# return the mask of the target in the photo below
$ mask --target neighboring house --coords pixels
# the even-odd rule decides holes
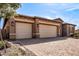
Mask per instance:
[[[75,27],[76,25],[68,23],[64,23],[64,21],[59,18],[58,18],[54,20],[61,22],[62,22],[62,27],[61,25],[62,29],[61,27],[62,31],[62,36],[69,36],[73,34],[74,32],[75,34]]]
[[[74,31],[76,32],[74,33],[79,33],[79,29],[78,29]]]
[[[63,23],[65,24],[62,24],[63,29],[62,27],[63,31],[62,35],[63,33],[63,36],[69,36],[73,34],[74,32],[75,34],[75,27],[76,25],[68,23]]]
[[[5,32],[4,37],[11,39],[17,39],[32,38],[42,38],[55,37],[62,36],[64,32],[63,31],[64,28],[65,32],[67,32],[67,34],[63,36],[67,36],[71,33],[74,33],[75,25],[72,24],[71,26],[71,24],[63,24],[64,21],[59,18],[52,20],[40,17],[34,16],[33,18],[32,16],[18,15],[19,16],[15,16],[15,18],[8,20],[7,18],[5,22],[4,20],[4,24],[3,28],[4,32]],[[68,26],[69,26],[73,27],[69,30],[65,30],[65,28],[67,29],[70,27],[65,27],[65,25]]]

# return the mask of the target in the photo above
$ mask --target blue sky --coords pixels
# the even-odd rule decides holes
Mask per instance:
[[[2,20],[0,20],[0,28],[2,28],[3,24],[4,21]]]
[[[78,29],[79,27],[79,3],[41,3],[43,4],[39,3],[22,3],[22,7],[17,10],[17,13],[31,16],[38,16],[47,18],[51,19],[60,18],[64,20],[64,21],[70,23],[78,25],[77,26]]]
[[[41,3],[43,4],[39,3],[26,3],[22,4],[22,7],[17,10],[17,14],[18,13],[31,16],[38,16],[48,18],[50,19],[59,18],[63,19],[64,21],[70,23],[78,25],[77,26],[78,29],[79,27],[79,3]]]

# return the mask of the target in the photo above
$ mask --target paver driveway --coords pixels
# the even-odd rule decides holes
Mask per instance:
[[[15,42],[20,42],[24,47],[30,50],[36,54],[36,55],[41,56],[52,56],[56,55],[57,56],[61,56],[66,55],[64,56],[68,55],[68,56],[72,55],[76,55],[77,56],[78,55],[79,57],[79,39],[75,39],[66,37],[57,37],[59,38],[55,38],[41,39],[33,39],[19,40]]]

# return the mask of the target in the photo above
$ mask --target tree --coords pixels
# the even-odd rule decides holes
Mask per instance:
[[[18,3],[0,3],[0,22],[2,18],[5,20],[7,18],[7,19],[10,19],[13,18],[15,15],[18,15],[16,14],[16,10],[21,7],[21,4]],[[3,42],[4,45],[6,44],[4,42],[2,37],[2,34],[0,30],[0,34],[1,34],[1,40]],[[4,47],[6,47],[4,46]]]

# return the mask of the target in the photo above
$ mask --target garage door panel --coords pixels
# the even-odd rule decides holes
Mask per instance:
[[[25,23],[21,23],[17,22],[16,25],[16,38],[19,39],[28,38],[32,38],[32,24]]]
[[[57,27],[56,26],[44,25],[40,24],[39,26],[39,30],[40,36],[41,38],[48,37],[56,37],[57,35]]]

